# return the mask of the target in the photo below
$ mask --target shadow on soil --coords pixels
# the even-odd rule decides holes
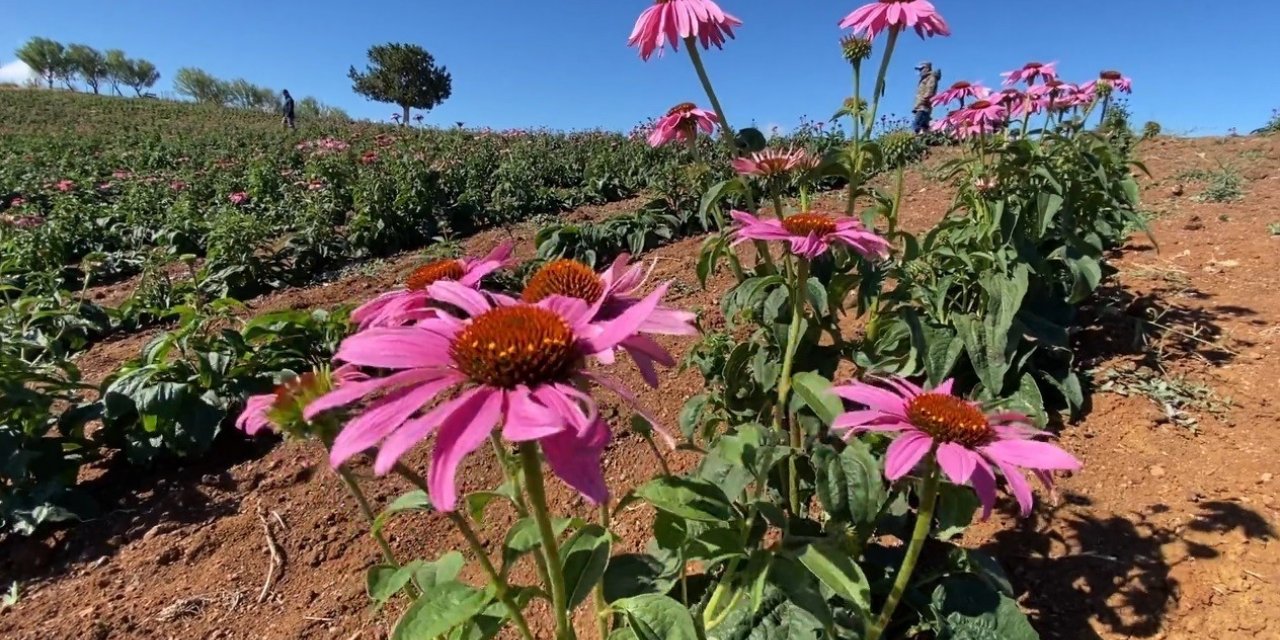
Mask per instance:
[[[1190,558],[1211,559],[1220,554],[1214,548],[1185,541],[1173,531],[1150,522],[1148,517],[1168,510],[1167,505],[1151,505],[1146,513],[1100,518],[1084,513],[1092,501],[1081,494],[1065,494],[1059,506],[1037,512],[1033,517],[1021,520],[1018,527],[1001,531],[982,549],[1004,562],[1023,606],[1031,611],[1032,622],[1046,640],[1100,640],[1094,626],[1128,637],[1145,638],[1160,634],[1163,618],[1177,602],[1180,586],[1170,575],[1172,566],[1165,561],[1160,547],[1175,542],[1185,544]],[[1194,530],[1222,534],[1239,529],[1249,539],[1274,540],[1276,532],[1262,515],[1235,502],[1209,501],[1198,504],[1195,518],[1186,526]]]
[[[279,442],[275,439],[249,440],[237,437],[221,437],[216,440],[212,449],[200,460],[180,466],[171,461],[161,461],[153,468],[131,466],[120,456],[102,464],[100,474],[79,483],[105,511],[96,517],[59,529],[48,530],[30,539],[14,534],[0,539],[0,574],[19,581],[55,579],[86,563],[113,556],[129,542],[238,512],[240,491],[227,469],[244,461],[259,458]]]

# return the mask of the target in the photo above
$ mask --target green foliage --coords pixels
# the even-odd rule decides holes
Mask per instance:
[[[41,78],[46,82],[48,88],[52,88],[54,80],[60,77],[65,71],[68,66],[66,51],[62,44],[47,38],[39,37],[33,37],[15,52],[17,58],[26,64]]]
[[[1194,198],[1199,202],[1222,203],[1234,202],[1243,197],[1244,178],[1236,168],[1221,164],[1217,170],[1205,173],[1202,179],[1208,183],[1203,191]]]
[[[1162,127],[1158,122],[1152,121],[1148,121],[1143,127],[1141,137],[1144,140],[1148,140],[1156,138],[1162,133]]]
[[[217,104],[221,105],[227,103],[229,99],[229,87],[224,83],[204,70],[191,67],[180,67],[174,77],[174,89],[177,94],[186,96],[197,102]]]
[[[452,78],[445,67],[436,65],[434,57],[422,47],[413,44],[389,43],[370,47],[367,54],[370,64],[363,73],[352,66],[347,75],[352,80],[354,91],[372,100],[399,105],[403,110],[403,124],[408,125],[411,107],[429,111],[451,96]]]
[[[108,76],[110,71],[105,57],[102,52],[83,44],[70,44],[66,50],[66,61],[92,91],[95,95],[99,93],[101,84]]]
[[[1264,125],[1253,131],[1254,135],[1268,135],[1280,133],[1280,109],[1274,109],[1269,119]]]

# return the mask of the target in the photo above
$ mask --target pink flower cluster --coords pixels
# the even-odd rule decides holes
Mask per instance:
[[[239,206],[249,201],[249,195],[243,191],[237,191],[229,194],[228,199],[234,205]]]
[[[682,103],[670,109],[666,115],[656,121],[647,139],[650,146],[657,147],[665,145],[675,141],[684,142],[692,141],[700,130],[709,135],[720,121],[715,113],[698,108],[692,103]]]
[[[76,185],[72,180],[64,179],[56,183],[54,187],[57,191],[65,193],[74,190]]]
[[[693,335],[694,314],[662,306],[666,283],[642,298],[636,295],[647,272],[624,255],[603,273],[567,259],[550,263],[534,274],[519,300],[480,288],[482,277],[509,263],[511,245],[502,245],[483,258],[439,261],[421,267],[410,276],[406,289],[389,292],[353,311],[352,318],[361,328],[341,344],[334,358],[363,375],[345,382],[306,405],[302,415],[309,421],[341,410],[352,416],[333,441],[329,459],[336,467],[367,450],[377,448],[373,469],[381,475],[393,470],[408,450],[434,434],[435,444],[427,479],[433,504],[441,510],[455,510],[459,496],[455,478],[460,463],[500,428],[500,437],[512,443],[538,443],[552,471],[594,504],[609,498],[600,461],[611,434],[589,389],[609,388],[657,425],[624,387],[586,362],[590,359],[607,366],[616,364],[616,350],[628,353],[649,385],[658,384],[654,364],[675,365],[675,359],[649,335]],[[272,396],[251,398],[254,415],[261,417]],[[261,428],[262,421],[246,419],[242,429]]]
[[[320,139],[301,142],[296,145],[296,149],[302,151],[309,151],[315,153],[332,153],[343,152],[349,148],[349,144],[344,141],[330,137],[326,137]]]

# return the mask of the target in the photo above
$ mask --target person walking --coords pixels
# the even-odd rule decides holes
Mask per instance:
[[[916,134],[926,133],[929,129],[932,117],[932,108],[931,99],[936,95],[942,71],[933,69],[931,62],[925,61],[914,68],[920,73],[913,109],[914,118],[913,129]]]
[[[283,101],[283,124],[290,129],[295,129],[295,107],[294,100],[287,89],[282,91]]]

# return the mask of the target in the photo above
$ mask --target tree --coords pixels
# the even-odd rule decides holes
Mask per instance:
[[[227,104],[229,97],[229,90],[227,84],[201,69],[188,67],[182,67],[176,72],[174,83],[174,89],[178,93],[189,97],[197,102],[221,104]]]
[[[122,95],[120,88],[121,83],[127,85],[130,75],[130,66],[129,61],[122,50],[116,49],[110,49],[105,52],[106,79],[109,83],[113,92],[117,95]]]
[[[242,108],[256,109],[268,112],[278,111],[281,107],[276,92],[272,89],[254,84],[244,79],[236,79],[224,84],[226,92],[226,101],[229,105]]]
[[[349,70],[349,77],[353,82],[353,90],[371,100],[399,105],[403,110],[402,123],[408,126],[411,108],[429,110],[441,103],[451,95],[451,76],[445,67],[436,65],[433,56],[420,46],[400,43],[390,43],[371,47],[367,54],[370,63],[363,74],[353,66]]]
[[[68,71],[72,74],[78,74],[95,95],[99,93],[101,82],[108,76],[107,62],[105,56],[99,51],[89,46],[81,44],[70,44],[66,50],[66,56]]]
[[[160,79],[160,74],[153,63],[143,59],[129,59],[127,63],[126,72],[123,83],[134,89],[137,95],[141,97],[143,89],[152,87]]]
[[[296,113],[299,118],[315,119],[324,118],[330,118],[344,120],[350,120],[350,116],[346,112],[339,108],[322,103],[314,97],[308,96],[298,101],[296,105]]]
[[[38,37],[33,37],[15,52],[17,57],[31,68],[35,73],[46,81],[48,88],[52,88],[54,80],[59,77],[66,64],[66,53],[62,44],[46,38]]]

